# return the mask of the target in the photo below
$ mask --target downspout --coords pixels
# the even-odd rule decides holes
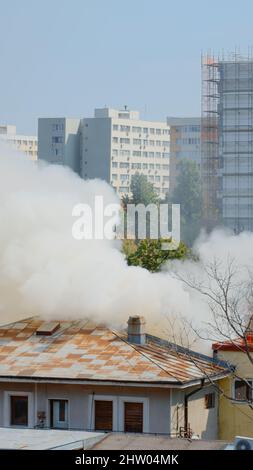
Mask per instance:
[[[200,391],[204,386],[205,379],[203,378],[202,377],[200,387],[196,389],[185,395],[184,400],[184,427],[185,433],[187,433],[188,425],[188,402],[189,398]]]

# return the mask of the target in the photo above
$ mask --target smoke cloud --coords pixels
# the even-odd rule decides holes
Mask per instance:
[[[208,319],[208,307],[196,292],[189,291],[184,284],[174,277],[169,265],[161,273],[153,274],[141,268],[128,266],[119,248],[119,242],[112,240],[75,240],[72,236],[72,226],[74,221],[72,215],[73,206],[80,203],[86,203],[93,207],[95,195],[102,195],[106,204],[120,202],[110,186],[99,180],[84,181],[68,169],[55,165],[48,165],[30,161],[20,154],[1,149],[0,154],[0,323],[35,315],[39,315],[45,318],[88,318],[118,327],[124,325],[129,315],[138,314],[145,315],[149,322],[157,327],[163,324],[166,317],[181,315],[196,318],[200,321]],[[183,273],[192,272],[202,275],[202,263],[208,262],[215,256],[223,259],[230,254],[242,263],[253,266],[253,235],[246,232],[237,237],[219,230],[207,237],[202,235],[197,242],[195,248],[200,258],[199,262],[176,263],[176,268]]]

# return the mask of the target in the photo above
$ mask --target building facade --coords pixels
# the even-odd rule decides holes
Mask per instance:
[[[147,121],[141,120],[137,111],[123,110],[117,110],[108,108],[96,109],[94,118],[82,119],[81,175],[84,179],[98,177],[104,179],[113,186],[120,196],[124,194],[130,194],[131,177],[136,173],[144,174],[153,185],[158,195],[163,199],[169,188],[170,137],[170,129],[166,122]]]
[[[173,191],[176,185],[178,173],[177,167],[180,160],[185,159],[195,162],[200,170],[201,156],[200,146],[201,138],[201,117],[167,117],[167,123],[170,128],[170,156],[170,191]]]
[[[253,411],[252,407],[253,399],[253,332],[247,336],[247,353],[245,343],[242,339],[213,344],[213,349],[217,357],[228,362],[235,365],[235,373],[228,377],[221,380],[219,385],[223,393],[220,394],[219,403],[219,438],[232,441],[237,436],[253,437]],[[249,359],[248,354],[251,356],[252,360]]]
[[[236,55],[223,59],[208,56],[203,58],[202,65],[203,82],[202,111],[202,176],[205,218],[210,227],[221,223],[238,233],[244,230],[253,230],[253,61],[251,57],[246,58]]]
[[[8,125],[0,125],[0,140],[5,143],[12,148],[26,154],[29,158],[33,160],[37,160],[38,148],[38,140],[36,136],[32,136],[20,135],[16,134],[16,126]]]
[[[77,120],[39,118],[39,159],[43,159],[53,163],[68,165],[85,179],[99,178],[106,181],[113,186],[120,196],[130,193],[131,177],[137,172],[146,175],[148,180],[153,184],[159,196],[164,198],[169,188],[170,138],[170,129],[166,122],[147,121],[141,120],[137,111],[123,110],[118,110],[107,108],[95,109],[94,117]],[[70,136],[73,142],[67,149]],[[57,125],[61,127],[61,131],[56,130]],[[71,123],[72,128],[71,133],[68,129]]]
[[[80,137],[79,133],[80,123],[80,119],[62,118],[40,118],[38,121],[38,158],[47,162],[55,164],[65,165],[69,167],[75,172],[80,173]]]

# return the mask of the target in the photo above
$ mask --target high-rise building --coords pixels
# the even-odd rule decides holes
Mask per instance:
[[[222,224],[230,228],[236,233],[246,230],[253,230],[253,58],[235,55],[225,58],[219,58],[207,56],[202,59],[202,172],[204,215],[207,226],[211,228],[216,224]]]
[[[173,191],[177,183],[178,169],[178,163],[183,159],[194,161],[200,169],[201,157],[200,147],[201,129],[201,117],[167,117],[167,123],[170,127],[170,191]]]
[[[170,129],[166,122],[161,122],[141,120],[137,111],[131,111],[127,109],[121,110],[103,108],[96,109],[94,118],[86,118],[82,120],[81,174],[83,178],[91,178],[98,177],[104,179],[113,186],[120,195],[130,194],[131,177],[137,172],[146,175],[148,180],[153,184],[159,196],[163,198],[169,188],[170,135]]]
[[[28,135],[20,135],[16,134],[16,126],[10,125],[0,125],[0,140],[5,143],[12,148],[26,154],[29,158],[33,160],[37,160],[37,137]]]
[[[69,166],[75,172],[80,173],[80,136],[79,131],[80,123],[80,119],[60,118],[40,118],[38,121],[38,158],[51,163]]]
[[[170,128],[166,122],[162,122],[141,120],[137,111],[131,111],[126,108],[122,110],[106,108],[96,109],[93,117],[80,120],[58,119],[49,119],[43,118],[39,119],[39,158],[54,163],[68,165],[84,179],[99,178],[104,180],[113,186],[120,196],[130,194],[131,177],[137,172],[146,175],[148,180],[153,184],[159,196],[164,198],[169,188],[170,136]]]

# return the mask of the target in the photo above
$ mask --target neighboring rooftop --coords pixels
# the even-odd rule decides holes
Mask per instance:
[[[207,356],[199,354],[155,337],[146,334],[145,344],[134,344],[127,341],[127,335],[113,330],[105,326],[99,326],[87,320],[61,321],[55,330],[54,325],[35,317],[0,327],[0,378],[24,379],[33,381],[40,380],[51,381],[56,380],[85,382],[89,381],[104,382],[144,383],[163,386],[168,385],[178,387],[200,382],[203,377],[210,376],[214,379],[229,375],[230,371],[226,363],[217,361]]]
[[[23,450],[68,450],[87,449],[91,447],[105,436],[105,433],[80,431],[58,430],[44,430],[19,428],[12,428],[0,427],[0,449]]]
[[[163,435],[128,434],[114,433],[110,433],[95,444],[92,448],[92,450],[111,450],[109,449],[118,450],[223,450],[227,443],[228,442],[216,440],[196,440],[173,438]]]

